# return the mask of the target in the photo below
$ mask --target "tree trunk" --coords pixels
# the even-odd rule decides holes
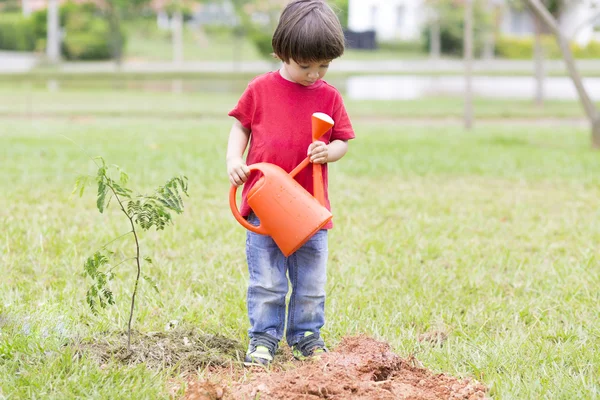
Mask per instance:
[[[465,22],[464,27],[464,52],[465,74],[465,93],[464,116],[464,125],[466,129],[471,129],[473,125],[472,82],[473,45],[473,0],[466,0],[465,5],[465,13],[464,18]]]
[[[592,143],[595,148],[600,148],[600,134],[598,133],[600,122],[600,114],[596,106],[587,92],[583,84],[582,78],[576,66],[574,58],[567,41],[561,31],[555,19],[540,0],[527,0],[535,13],[555,35],[570,76],[576,89],[587,116],[592,126]]]
[[[29,2],[29,0],[22,0],[22,5],[21,3],[22,8],[22,12],[23,16],[28,17],[30,14],[31,16],[31,10]]]
[[[122,63],[122,55],[123,39],[121,33],[119,10],[117,6],[113,0],[107,2],[109,15],[108,16],[110,28],[110,43],[112,56],[116,63],[119,68]]]
[[[592,123],[592,146],[595,148],[600,148],[600,118],[596,118]]]
[[[432,21],[430,29],[430,57],[436,60],[440,58],[441,54],[441,37],[440,22],[437,14]]]
[[[534,21],[535,33],[534,60],[535,68],[535,78],[536,82],[535,99],[535,104],[538,106],[543,106],[544,102],[544,82],[545,78],[544,63],[544,50],[542,44],[542,23],[535,13],[533,16]]]
[[[495,35],[496,31],[495,16],[495,8],[492,0],[486,0],[486,12],[494,19],[494,23],[489,24],[486,28],[484,43],[483,55],[484,59],[489,60],[493,60],[495,53]]]
[[[179,9],[173,13],[171,24],[172,35],[173,55],[173,61],[178,64],[183,62],[183,16],[182,11]]]
[[[49,0],[47,14],[47,38],[46,51],[49,63],[55,64],[60,61],[60,26],[58,4],[58,0]]]

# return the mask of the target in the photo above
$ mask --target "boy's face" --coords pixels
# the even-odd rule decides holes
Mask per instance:
[[[286,79],[308,87],[324,77],[331,61],[327,60],[316,62],[304,62],[296,63],[292,58],[288,62],[284,62],[281,71],[282,76]]]

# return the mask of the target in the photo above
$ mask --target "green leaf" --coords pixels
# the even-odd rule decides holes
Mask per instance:
[[[103,179],[98,182],[98,187],[97,200],[96,204],[98,209],[100,213],[104,213],[103,212],[105,208],[105,200],[107,193],[109,189],[106,185]]]
[[[81,198],[83,194],[86,186],[88,185],[90,178],[88,175],[82,175],[77,178],[76,181],[72,194],[74,194],[79,191],[79,195]]]
[[[152,264],[153,262],[151,258],[149,257],[144,257],[144,260],[149,263]]]

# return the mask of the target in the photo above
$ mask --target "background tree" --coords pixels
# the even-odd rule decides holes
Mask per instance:
[[[183,44],[184,26],[184,15],[191,13],[195,5],[208,3],[208,0],[170,0],[167,4],[165,11],[171,16],[171,22],[170,26],[173,51],[173,63],[180,63],[184,61],[184,48]],[[197,29],[203,29],[200,25]]]
[[[423,31],[425,51],[436,51],[438,40],[441,53],[461,57],[464,53],[464,46],[465,18],[464,10],[465,0],[426,0],[426,5],[430,11]],[[482,54],[485,42],[486,34],[493,21],[487,10],[484,2],[473,0],[473,29],[474,33],[473,48],[474,55],[478,55]]]
[[[240,22],[242,31],[254,44],[263,56],[270,59],[273,51],[271,42],[273,33],[276,27],[281,12],[289,0],[232,0]]]
[[[592,130],[592,144],[594,148],[600,148],[600,113],[594,102],[592,101],[583,84],[582,78],[576,66],[573,54],[570,48],[569,43],[559,26],[556,19],[545,5],[539,0],[527,0],[531,8],[536,15],[555,36],[559,46],[568,71],[590,123]]]
[[[49,63],[55,64],[60,61],[60,49],[61,45],[60,30],[60,21],[58,0],[48,0],[47,23],[47,31],[46,52]]]
[[[534,27],[534,49],[533,53],[535,76],[535,89],[534,102],[539,106],[544,105],[545,94],[544,90],[546,73],[544,65],[546,56],[543,43],[543,36],[548,32],[544,24],[537,14],[530,8],[527,0],[510,0],[506,5],[517,11],[530,13]],[[566,0],[542,0],[543,4],[556,19],[566,6]]]
[[[465,94],[464,117],[464,124],[466,129],[471,129],[473,124],[472,79],[473,49],[473,44],[474,34],[473,30],[474,22],[474,8],[473,4],[474,0],[465,0],[464,13],[464,51],[465,73]]]
[[[112,57],[119,66],[122,63],[123,51],[125,43],[125,35],[122,26],[122,19],[129,15],[130,15],[148,5],[150,0],[105,0],[106,8],[106,17],[109,22],[110,28],[110,45]]]

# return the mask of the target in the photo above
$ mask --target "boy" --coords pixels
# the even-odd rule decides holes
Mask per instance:
[[[281,69],[257,77],[251,81],[235,107],[228,115],[236,119],[230,133],[227,151],[227,169],[232,185],[245,184],[242,194],[241,213],[251,224],[258,225],[260,221],[248,206],[246,196],[260,174],[250,174],[247,165],[265,161],[277,165],[289,172],[309,154],[312,163],[324,164],[322,168],[326,206],[330,210],[327,188],[327,163],[338,161],[346,154],[348,140],[355,137],[352,126],[338,91],[323,80],[331,61],[341,56],[344,51],[344,37],[338,18],[323,0],[293,0],[283,10],[272,40],[275,55],[282,61]],[[328,253],[327,232],[332,226],[330,222],[297,251],[285,258],[270,236],[247,232],[246,251],[249,273],[249,285],[247,295],[248,314],[251,326],[249,330],[250,342],[245,359],[246,364],[270,365],[284,332],[288,276],[292,286],[287,319],[286,340],[296,358],[302,360],[317,356],[327,350],[319,332],[324,323],[326,267]],[[316,112],[322,112],[331,116],[336,124],[318,141],[311,143],[311,115]],[[312,168],[308,167],[296,175],[296,179],[309,193],[313,193]],[[246,163],[241,158],[250,140]]]

